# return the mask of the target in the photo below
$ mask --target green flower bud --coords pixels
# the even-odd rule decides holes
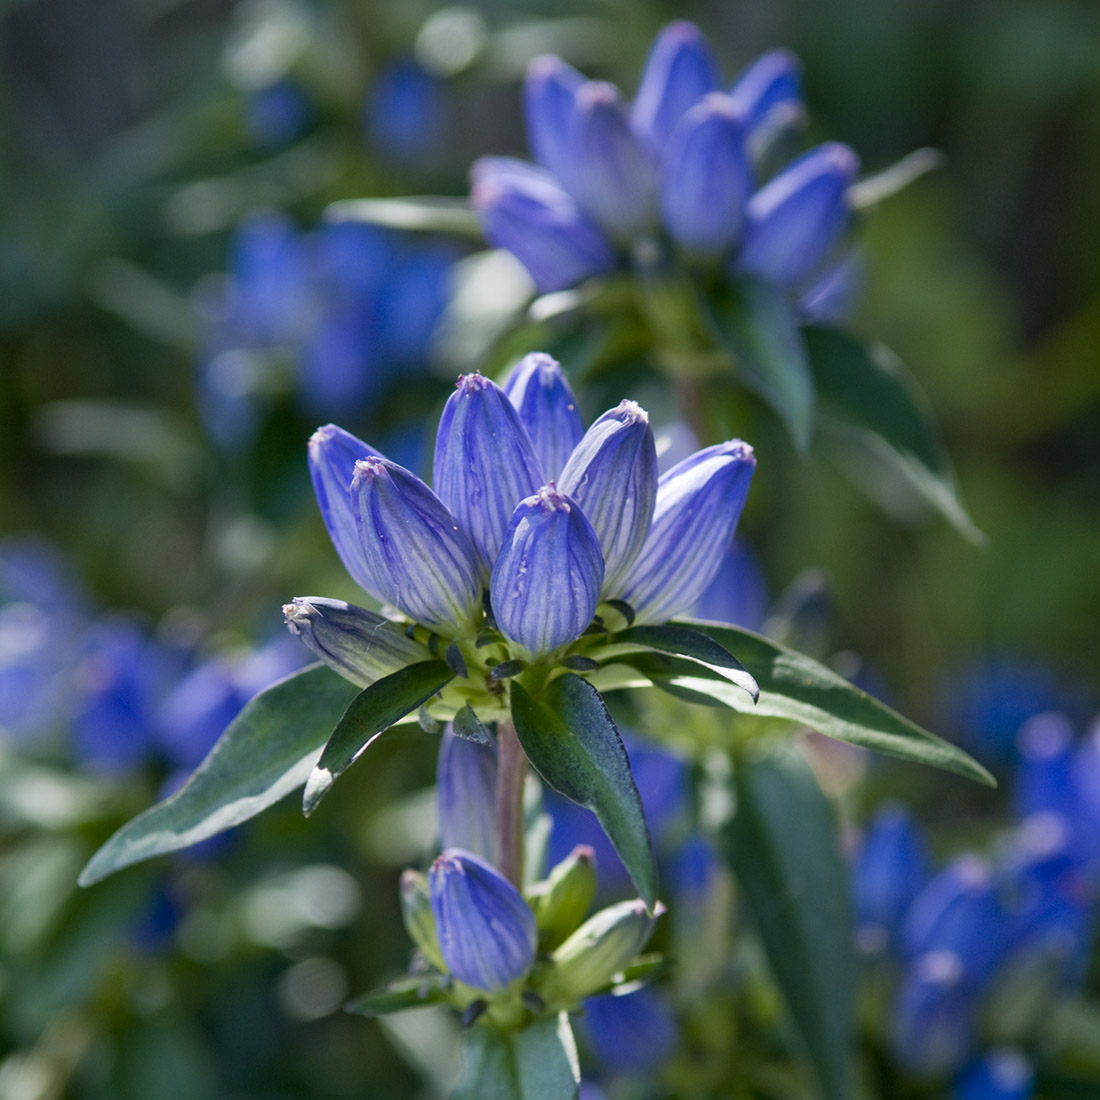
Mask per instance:
[[[566,1005],[572,1005],[606,987],[618,973],[631,963],[648,941],[656,920],[665,910],[660,904],[654,914],[649,913],[640,898],[603,909],[589,919],[551,954],[552,965],[545,978],[542,992],[546,1001]]]
[[[403,872],[400,882],[401,908],[406,930],[428,963],[442,973],[447,971],[438,942],[430,898],[429,880],[424,873],[408,868]]]
[[[534,886],[527,896],[535,913],[540,942],[546,948],[556,947],[579,926],[591,905],[595,895],[597,883],[593,849],[586,845],[577,845],[568,857],[555,866],[546,880]]]

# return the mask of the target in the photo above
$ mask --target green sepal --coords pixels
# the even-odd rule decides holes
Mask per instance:
[[[444,662],[426,661],[410,665],[371,684],[354,698],[332,732],[317,764],[309,775],[303,797],[303,813],[308,817],[347,768],[355,762],[376,736],[425,703],[454,677],[454,673]]]
[[[397,979],[380,988],[357,997],[344,1006],[344,1012],[370,1017],[378,1017],[428,1005],[447,1002],[448,996],[436,975],[412,975]]]
[[[622,740],[598,692],[587,681],[569,672],[551,682],[541,699],[534,699],[517,680],[511,685],[511,708],[517,736],[532,766],[549,785],[567,797],[593,811],[621,859],[648,908],[652,910],[657,900],[657,873],[642,806]]]
[[[78,880],[85,887],[131,864],[193,845],[252,818],[303,784],[316,764],[328,733],[358,689],[323,665],[314,664],[274,684],[254,697],[231,723],[182,789],[121,827],[92,857]]]
[[[476,714],[468,701],[456,714],[452,722],[452,728],[455,735],[476,743],[488,746],[493,745],[493,739],[488,729]]]

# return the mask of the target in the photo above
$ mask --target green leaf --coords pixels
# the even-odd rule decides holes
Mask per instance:
[[[567,1014],[563,1012],[558,1015],[541,1018],[522,1031],[504,1035],[485,1027],[473,1027],[466,1033],[464,1078],[450,1100],[576,1100],[579,1094],[580,1073],[576,1049]]]
[[[597,690],[587,681],[569,672],[552,681],[542,699],[533,699],[517,680],[511,686],[511,705],[517,736],[532,766],[549,785],[567,797],[593,811],[624,864],[647,907],[652,911],[657,897],[656,869],[642,806],[622,740]]]
[[[345,1006],[345,1012],[371,1017],[376,1017],[445,1001],[447,996],[431,976],[420,975],[399,978],[385,986],[355,998]]]
[[[442,661],[426,661],[409,665],[369,685],[354,698],[332,732],[319,760],[307,779],[303,799],[303,811],[306,816],[310,815],[343,772],[355,762],[376,736],[421,706],[454,677],[454,672]]]
[[[736,765],[736,812],[724,835],[727,854],[754,918],[773,972],[793,1020],[804,1042],[826,1100],[848,1100],[852,1096],[850,1054],[854,1039],[855,963],[847,868],[840,852],[834,815],[803,757],[789,745],[782,751],[759,758],[739,760]]]
[[[479,219],[466,200],[447,196],[420,196],[404,198],[343,200],[333,203],[326,209],[326,219],[332,221],[358,221],[395,229],[456,234],[481,238],[482,231]]]
[[[188,782],[175,795],[145,811],[118,830],[95,854],[79,878],[85,887],[128,865],[196,844],[255,816],[303,784],[316,763],[328,733],[357,689],[319,663],[296,673],[266,689],[249,702],[224,733]]]
[[[720,344],[733,354],[739,374],[747,386],[769,403],[785,423],[797,448],[804,452],[808,448],[813,425],[815,392],[805,350],[793,310],[782,291],[761,280],[743,277],[732,281],[732,291],[724,288],[707,304]]]
[[[947,770],[990,786],[997,786],[991,774],[961,749],[913,723],[823,665],[768,638],[737,627],[701,622],[687,622],[728,648],[735,648],[761,688],[759,700],[751,712],[737,692],[728,692],[727,705],[757,716],[785,719],[804,725],[826,736],[889,755]]]
[[[678,624],[667,623],[659,625],[645,625],[631,628],[616,635],[616,643],[634,643],[667,653],[690,658],[706,666],[748,693],[754,704],[759,695],[759,688],[756,682],[740,662],[724,647],[698,630]]]
[[[926,174],[940,167],[943,163],[943,155],[937,150],[925,147],[915,150],[884,169],[861,180],[847,189],[847,200],[854,210],[866,210],[895,195]]]
[[[953,470],[924,397],[899,360],[881,345],[868,346],[839,331],[811,325],[803,333],[821,405],[822,423],[834,446],[850,457],[849,467],[857,484],[879,499],[890,492],[873,479],[874,470],[885,468],[902,479],[921,499],[938,511],[966,537],[975,542],[985,541],[958,497]]]
[[[492,737],[487,729],[468,702],[455,715],[452,725],[454,733],[458,736],[476,743],[484,745],[493,745]]]

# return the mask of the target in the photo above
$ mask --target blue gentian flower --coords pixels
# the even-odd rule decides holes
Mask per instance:
[[[430,874],[431,905],[440,951],[450,973],[470,987],[491,993],[501,991],[525,977],[534,963],[538,939],[534,914],[517,889],[488,863],[477,855],[459,850],[445,850],[433,863]]]
[[[1063,813],[1074,817],[1078,810],[1072,775],[1074,739],[1073,727],[1065,715],[1049,712],[1030,718],[1020,729],[1017,739],[1018,762],[1014,788],[1014,806],[1017,814],[1021,819],[1037,813]]]
[[[714,578],[691,610],[691,615],[696,618],[740,626],[759,633],[763,631],[771,605],[771,596],[761,563],[749,544],[740,537],[735,537],[723,557]]]
[[[798,295],[829,258],[851,217],[846,191],[855,180],[856,158],[847,147],[831,144],[812,151],[768,182],[761,159],[777,133],[802,117],[798,61],[787,52],[775,50],[756,61],[726,93],[710,47],[695,25],[680,20],[663,29],[652,47],[635,100],[628,106],[613,85],[587,80],[559,58],[540,57],[531,62],[523,95],[531,151],[538,167],[506,158],[482,158],[472,167],[472,199],[490,243],[515,253],[543,293],[567,288],[654,251],[634,248],[639,241],[664,236],[689,261],[723,262],[731,273],[752,272]]]
[[[444,81],[421,67],[414,58],[404,57],[387,64],[375,77],[364,100],[363,123],[369,144],[384,157],[399,165],[427,166],[436,159],[445,135],[448,101]]]
[[[891,1022],[890,1043],[895,1058],[904,1069],[919,1076],[937,1076],[954,1072],[966,1061],[972,1049],[976,1027],[976,1015],[973,991],[967,982],[963,961],[950,950],[934,950],[916,957],[908,968],[898,993]]]
[[[547,480],[560,479],[561,472],[585,432],[583,421],[574,394],[557,362],[547,354],[535,352],[525,356],[509,374],[503,385],[504,391],[517,410],[520,419],[527,430],[536,457]]]
[[[585,1013],[583,1020],[584,1035],[602,1067],[608,1072],[635,1075],[648,1074],[658,1069],[676,1050],[680,1037],[674,1014],[665,996],[657,989],[646,987],[622,995],[611,994],[590,998],[584,1002]]]
[[[1033,1065],[1019,1050],[1001,1047],[975,1060],[966,1066],[954,1083],[953,1100],[1029,1100],[1033,1095],[1035,1072]]]
[[[497,783],[497,751],[495,743],[487,745],[473,742],[455,735],[449,723],[445,728],[441,741],[437,772],[437,802],[440,844],[442,849],[460,849],[473,853],[495,866],[498,860],[499,837],[495,813],[495,794]]]
[[[250,93],[246,101],[245,123],[250,137],[257,145],[272,148],[288,145],[303,135],[308,128],[311,118],[310,104],[301,85],[291,79],[282,79]]]

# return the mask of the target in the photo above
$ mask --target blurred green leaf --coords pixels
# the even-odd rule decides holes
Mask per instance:
[[[421,706],[456,675],[449,666],[439,661],[424,661],[407,666],[371,684],[360,692],[350,704],[332,732],[318,762],[307,780],[303,798],[303,812],[309,817],[342,773],[355,762],[376,736]]]
[[[188,782],[172,797],[150,808],[117,831],[96,853],[80,875],[79,884],[87,886],[128,865],[192,845],[250,819],[303,784],[314,767],[329,731],[355,693],[355,688],[324,666],[314,665],[276,683],[251,700],[224,733]]]
[[[721,682],[703,681],[698,690],[723,699],[730,707],[764,717],[786,719],[808,727],[830,737],[879,752],[944,769],[993,787],[997,784],[988,771],[959,748],[916,725],[816,661],[767,638],[741,628],[701,622],[687,622],[739,655],[760,686],[760,697],[755,707],[750,707],[739,690],[724,691]]]
[[[511,686],[512,713],[519,741],[535,770],[554,789],[593,811],[616,849],[646,905],[652,909],[657,897],[656,870],[643,809],[622,740],[599,694],[590,683],[569,672],[552,682],[541,699],[533,699],[517,680]]]
[[[797,448],[804,452],[808,448],[813,425],[815,392],[806,353],[793,310],[782,291],[761,280],[742,276],[704,302],[720,344],[734,355],[738,373],[747,386],[768,402],[784,422]]]
[[[926,502],[937,510],[967,538],[979,543],[984,540],[959,499],[949,458],[939,439],[934,421],[925,399],[899,360],[883,346],[866,346],[846,334],[824,327],[808,326],[803,334],[820,400],[821,423],[842,445],[846,435],[852,443],[862,444],[859,455],[886,465]],[[869,488],[866,477],[860,483]]]
[[[419,975],[399,978],[383,987],[355,998],[344,1007],[346,1012],[371,1017],[376,1017],[440,1002],[446,999],[437,982],[427,975]]]
[[[474,1027],[467,1032],[465,1047],[465,1071],[463,1080],[450,1100],[575,1100],[579,1093],[580,1074],[576,1049],[567,1014],[563,1012],[556,1016],[544,1017],[522,1031],[504,1035],[484,1027]]]
[[[940,151],[930,148],[919,148],[908,154],[893,164],[869,177],[864,178],[849,188],[847,193],[848,201],[853,209],[862,210],[870,208],[900,192],[921,177],[941,166],[944,158]]]
[[[394,229],[447,233],[482,238],[482,230],[477,214],[471,209],[467,200],[445,196],[418,196],[397,198],[345,200],[334,203],[327,208],[326,217],[332,221],[359,221]]]
[[[850,1059],[855,1027],[855,964],[847,868],[840,852],[834,815],[806,762],[797,751],[786,745],[782,751],[736,761],[736,812],[724,836],[726,852],[752,912],[774,974],[795,1025],[802,1038],[826,1100],[848,1100],[852,1095]]]

